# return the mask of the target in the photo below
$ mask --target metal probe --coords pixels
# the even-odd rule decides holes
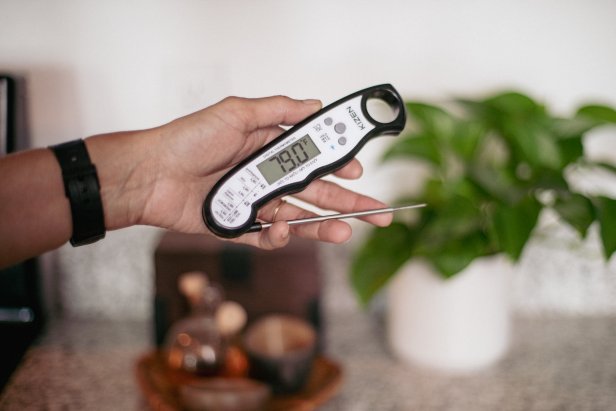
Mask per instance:
[[[408,205],[396,207],[381,208],[349,213],[342,213],[320,216],[299,219],[291,220],[287,220],[286,223],[290,225],[297,225],[324,221],[334,219],[343,219],[359,217],[378,214],[389,213],[401,210],[419,208],[425,207],[427,204],[423,203],[423,204]],[[247,232],[257,232],[270,227],[275,223],[273,222],[257,222],[251,226]]]

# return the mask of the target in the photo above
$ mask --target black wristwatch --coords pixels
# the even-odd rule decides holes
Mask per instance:
[[[93,243],[105,237],[105,230],[104,213],[100,193],[100,186],[95,166],[91,161],[84,141],[80,139],[49,147],[54,153],[61,167],[65,190],[65,195],[69,199],[72,219],[72,234],[70,242],[74,247]]]

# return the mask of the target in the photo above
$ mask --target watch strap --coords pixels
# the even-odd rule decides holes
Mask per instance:
[[[84,141],[80,139],[49,147],[54,153],[61,167],[66,197],[69,199],[72,219],[72,234],[70,242],[73,246],[79,246],[89,244],[104,238],[105,232],[104,214],[100,192],[100,186],[96,168],[91,161]]]

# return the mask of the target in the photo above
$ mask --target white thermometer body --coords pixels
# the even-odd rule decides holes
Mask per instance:
[[[272,199],[300,191],[315,179],[339,169],[351,160],[370,138],[380,135],[398,135],[404,127],[406,119],[403,100],[397,92],[389,83],[361,90],[333,103],[296,125],[237,165],[218,181],[204,201],[202,212],[204,222],[211,231],[220,237],[233,238],[248,232],[255,221],[259,207]],[[366,103],[370,99],[384,100],[396,114],[391,122],[383,123],[376,120],[369,114]]]

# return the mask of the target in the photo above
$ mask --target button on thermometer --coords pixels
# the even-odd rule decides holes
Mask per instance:
[[[208,228],[218,236],[229,238],[237,237],[256,228],[255,221],[259,208],[272,199],[301,191],[311,182],[342,167],[354,157],[369,139],[381,135],[397,135],[403,130],[406,120],[404,104],[398,92],[389,83],[358,91],[331,104],[293,127],[234,167],[218,181],[205,199],[202,210],[203,219]],[[394,114],[390,122],[377,121],[367,106],[369,100],[379,100],[385,102]]]

